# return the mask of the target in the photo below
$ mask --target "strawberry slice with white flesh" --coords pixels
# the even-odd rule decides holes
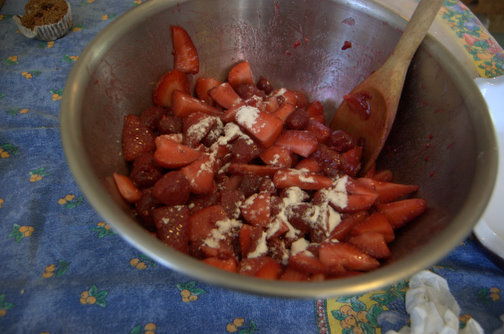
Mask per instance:
[[[282,132],[283,122],[278,118],[271,114],[261,111],[255,107],[247,106],[242,106],[236,111],[235,118],[235,122],[243,128],[266,148],[271,146]]]
[[[154,153],[154,158],[157,164],[163,167],[172,169],[175,168],[179,168],[185,166],[202,157],[204,153],[182,144],[175,141],[168,135],[161,135],[155,138],[156,149]]]
[[[251,70],[250,65],[247,61],[243,61],[233,66],[228,73],[228,81],[231,86],[236,90],[240,85],[245,84],[254,85],[254,82]]]
[[[178,90],[187,94],[190,94],[190,84],[186,74],[182,72],[175,69],[167,72],[158,80],[154,89],[153,96],[153,103],[158,106],[167,107],[171,107],[172,103],[172,95],[174,91]]]
[[[178,70],[182,72],[190,74],[194,74],[198,73],[199,69],[199,59],[197,50],[193,43],[191,38],[184,28],[177,26],[171,26],[171,33],[173,49],[174,63],[174,69]]]
[[[182,91],[177,90],[172,93],[172,108],[174,115],[180,117],[184,117],[192,113],[196,112],[200,112],[215,116],[219,116],[223,113],[218,109],[194,97],[189,94]]]

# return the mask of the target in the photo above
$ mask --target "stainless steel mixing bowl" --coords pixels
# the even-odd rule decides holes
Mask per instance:
[[[391,248],[394,256],[380,269],[355,277],[316,282],[287,282],[267,281],[225,272],[203,264],[166,246],[137,224],[124,201],[120,198],[111,177],[113,172],[126,173],[127,167],[121,156],[121,135],[123,115],[138,114],[150,105],[153,85],[163,72],[171,68],[173,60],[169,25],[182,25],[190,34],[198,50],[201,64],[199,75],[210,75],[223,80],[232,63],[248,59],[256,76],[264,75],[277,87],[283,86],[304,91],[310,98],[325,101],[327,119],[331,117],[343,95],[382,63],[392,50],[406,24],[403,18],[371,1],[355,0],[197,0],[189,1],[151,0],[131,10],[108,25],[85,49],[68,78],[61,107],[61,134],[67,160],[78,184],[93,207],[123,238],[144,253],[166,266],[196,278],[229,288],[270,295],[312,297],[356,294],[396,282],[439,261],[468,236],[485,208],[496,177],[497,156],[496,141],[488,110],[472,79],[448,50],[431,36],[427,37],[416,55],[409,72],[393,131],[378,163],[379,167],[393,169],[396,182],[420,184],[418,196],[427,199],[428,210],[422,217],[399,231]],[[345,41],[351,42],[351,48],[342,50]]]

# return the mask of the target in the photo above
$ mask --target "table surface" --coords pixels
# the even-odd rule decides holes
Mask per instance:
[[[313,300],[283,299],[246,294],[210,285],[172,271],[153,261],[123,240],[100,218],[86,200],[73,179],[63,153],[59,129],[59,108],[66,78],[79,55],[94,36],[110,22],[127,10],[142,4],[142,0],[70,0],[74,21],[73,30],[62,39],[48,42],[27,39],[17,31],[11,16],[23,13],[23,1],[7,1],[0,11],[0,248],[0,332],[15,333],[345,333],[379,333],[391,329],[397,330],[409,323],[403,300],[408,282],[400,282],[385,289],[351,297]],[[469,237],[443,260],[429,269],[446,278],[462,310],[460,319],[461,327],[473,316],[489,334],[502,327],[500,316],[504,313],[504,271],[491,260],[473,237]],[[485,78],[504,74],[504,52],[465,6],[454,0],[446,0],[440,17],[472,60],[473,70]],[[372,314],[376,317],[352,317],[360,312]]]

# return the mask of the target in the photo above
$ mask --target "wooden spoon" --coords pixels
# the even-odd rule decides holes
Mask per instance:
[[[332,129],[341,129],[353,134],[358,138],[364,138],[365,144],[362,159],[362,172],[366,172],[374,163],[381,151],[388,136],[396,115],[398,105],[406,74],[410,63],[417,49],[427,33],[444,0],[421,0],[417,6],[406,28],[392,54],[384,64],[345,96],[330,125]]]

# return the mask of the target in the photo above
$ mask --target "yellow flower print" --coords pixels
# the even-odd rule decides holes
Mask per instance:
[[[0,145],[0,158],[1,158],[5,159],[10,157],[12,155],[16,155],[18,151],[18,147],[14,145],[10,144],[7,143],[7,144]]]
[[[10,156],[9,152],[4,150],[3,148],[0,148],[0,157],[4,159],[9,158]]]
[[[108,20],[109,18],[107,14],[104,14],[101,19],[104,21]]]
[[[8,310],[14,307],[14,304],[10,303],[11,302],[6,301],[6,294],[0,294],[0,318],[5,316],[6,315]]]
[[[84,305],[91,305],[95,304],[102,307],[106,307],[106,298],[109,292],[106,290],[99,291],[99,290],[96,285],[92,285],[89,289],[82,292],[80,296],[80,303]]]
[[[31,79],[32,78],[32,74],[28,72],[22,72],[21,75],[27,79]]]
[[[501,291],[500,289],[496,287],[493,287],[489,289],[490,294],[490,298],[495,302],[500,300],[500,295]]]
[[[142,329],[142,325],[138,325],[133,328],[130,332],[131,334],[135,333],[136,334],[144,333],[142,334],[155,334],[156,332],[157,326],[153,323],[148,323],[143,326],[143,332]]]
[[[226,331],[232,333],[233,333],[239,330],[240,333],[256,333],[257,329],[255,322],[251,320],[246,325],[245,323],[245,319],[237,317],[231,322],[226,325]]]
[[[142,4],[142,0],[134,0],[133,3],[137,5]]]
[[[4,203],[4,199],[2,198],[0,198],[0,207],[1,209]]]
[[[97,232],[98,236],[99,239],[109,236],[116,235],[114,231],[112,231],[111,227],[106,223],[102,221],[97,223],[97,226],[90,228],[94,231]]]
[[[152,260],[146,256],[141,254],[136,258],[131,259],[129,263],[132,267],[134,267],[139,270],[143,270],[148,268],[149,266],[152,267],[156,265],[156,263]]]
[[[73,194],[68,194],[63,197],[58,199],[58,204],[63,206],[66,208],[73,208],[83,203],[83,198],[79,196],[80,197],[77,197]]]
[[[24,225],[19,227],[19,232],[23,234],[24,237],[30,237],[32,234],[34,230],[34,227],[32,226]]]
[[[18,243],[22,241],[24,238],[28,238],[32,235],[34,231],[34,226],[13,224],[11,230],[11,231],[8,237],[11,238],[11,237],[15,239]]]
[[[16,55],[12,56],[11,56],[7,58],[7,63],[10,64],[17,64],[18,62],[18,56]]]
[[[30,182],[37,182],[42,180],[43,178],[44,177],[48,175],[48,174],[49,173],[45,172],[45,168],[41,167],[43,168],[36,169],[29,172],[30,178]]]
[[[186,303],[191,302],[198,300],[200,295],[201,295],[207,292],[206,291],[196,286],[196,282],[194,281],[190,281],[192,282],[184,283],[180,283],[176,284],[176,286],[180,291],[180,295],[182,299],[182,301]]]
[[[144,327],[144,334],[154,334],[157,328],[157,326],[153,323],[147,323]]]
[[[25,114],[30,110],[26,108],[22,108],[24,109],[20,109],[18,112],[21,114]]]
[[[47,44],[48,45],[45,47],[50,48],[54,47],[55,42],[53,41],[48,41]]]
[[[87,0],[88,3],[94,3],[95,0]]]
[[[70,263],[63,261],[59,260],[57,264],[50,264],[46,266],[44,271],[42,275],[45,279],[50,278],[54,276],[58,277],[62,275],[68,270]]]

